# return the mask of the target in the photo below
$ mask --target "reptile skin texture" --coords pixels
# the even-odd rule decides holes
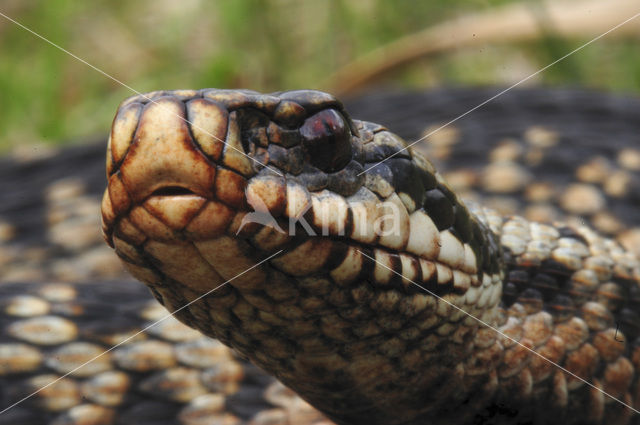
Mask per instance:
[[[122,103],[112,126],[107,157],[108,188],[102,202],[103,235],[129,269],[179,321],[223,342],[284,383],[338,424],[425,424],[480,423],[491,414],[491,423],[632,423],[637,420],[629,406],[640,407],[639,373],[640,364],[640,266],[635,256],[584,226],[570,224],[542,225],[473,205],[465,206],[425,156],[405,148],[407,143],[378,124],[351,120],[339,101],[327,94],[308,90],[265,95],[249,91],[185,90],[131,97]]]

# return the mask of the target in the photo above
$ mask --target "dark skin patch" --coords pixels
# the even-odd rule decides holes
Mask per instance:
[[[503,307],[506,308],[510,307],[515,301],[519,295],[519,291],[515,283],[508,281],[503,285],[502,298],[501,297]]]
[[[348,245],[342,242],[337,241],[332,244],[331,252],[326,261],[325,266],[326,269],[329,270],[333,269],[339,266],[344,260],[347,254],[349,247]],[[367,258],[363,256],[363,261],[367,261]]]
[[[569,269],[563,264],[559,262],[552,259],[546,259],[540,267],[540,270],[549,274],[565,278],[571,275],[574,271]]]
[[[538,273],[531,280],[531,286],[539,291],[543,296],[546,302],[547,301],[554,297],[558,293],[560,286],[558,281],[555,277],[548,274]]]

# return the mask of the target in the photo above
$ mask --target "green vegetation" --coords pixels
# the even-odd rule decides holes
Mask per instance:
[[[100,69],[141,92],[166,88],[245,87],[263,91],[318,87],[332,73],[355,58],[391,41],[452,18],[473,12],[486,12],[511,0],[433,0],[429,1],[343,0],[312,1],[278,0],[222,0],[218,1],[194,0],[175,2],[168,0],[96,0],[89,2],[66,0],[34,1],[6,0],[0,7],[1,11]],[[21,145],[64,142],[94,138],[106,133],[117,104],[132,92],[0,16],[0,152]],[[476,47],[458,50],[416,62],[387,78],[385,82],[396,86],[419,87],[447,85],[510,84],[546,65],[584,42],[551,38],[532,43]],[[640,58],[637,54],[637,40],[601,40],[537,77],[535,83],[582,86],[629,92],[640,92]]]

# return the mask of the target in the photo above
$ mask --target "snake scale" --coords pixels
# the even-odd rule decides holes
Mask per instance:
[[[271,93],[210,90],[159,92],[130,98],[121,104],[112,127],[107,157],[108,188],[102,200],[103,233],[131,274],[148,285],[156,299],[185,324],[219,340],[284,383],[337,424],[552,423],[638,423],[633,411],[599,389],[637,409],[640,404],[640,317],[640,265],[634,255],[579,222],[540,224],[461,200],[424,155],[406,148],[404,141],[381,125],[351,119],[340,102],[324,92],[302,91]],[[117,314],[139,313],[142,307],[133,305]],[[207,355],[222,348],[201,342]]]

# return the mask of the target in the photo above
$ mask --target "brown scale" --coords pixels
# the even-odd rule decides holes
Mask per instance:
[[[424,156],[403,148],[402,140],[378,125],[351,121],[340,103],[329,95],[308,90],[264,95],[247,91],[202,90],[152,93],[153,103],[139,96],[128,99],[120,107],[136,111],[133,118],[121,113],[114,120],[107,171],[111,183],[103,204],[103,228],[107,242],[116,250],[134,276],[145,282],[170,312],[221,284],[230,289],[210,295],[175,314],[182,321],[222,340],[285,383],[339,424],[371,423],[400,424],[500,421],[515,415],[521,421],[581,423],[630,423],[632,412],[575,377],[542,363],[528,349],[544,354],[569,371],[630,404],[638,399],[637,328],[629,300],[635,304],[640,273],[638,261],[615,244],[578,225],[545,226],[475,207],[471,213]],[[296,235],[269,245],[262,224],[241,225],[259,211],[268,211],[277,224],[295,219]],[[533,128],[526,136],[531,148],[525,159],[535,164],[555,142],[554,134]],[[518,343],[482,332],[479,324],[459,308],[512,335]],[[617,333],[623,347],[617,355],[603,345],[618,321],[624,326]],[[209,214],[206,222],[198,215],[217,204],[230,214]],[[439,290],[442,300],[416,288],[411,281]],[[179,118],[186,115],[209,131],[195,131]],[[243,274],[250,267],[281,249],[285,252]],[[309,305],[318,309],[317,315],[307,315]],[[145,239],[128,235],[144,233]]]

